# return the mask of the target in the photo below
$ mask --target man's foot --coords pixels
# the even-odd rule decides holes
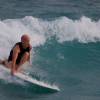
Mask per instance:
[[[0,60],[0,64],[5,65],[5,60]]]

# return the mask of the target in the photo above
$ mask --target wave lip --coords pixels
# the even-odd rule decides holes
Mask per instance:
[[[20,37],[24,34],[26,33],[30,35],[31,37],[31,43],[33,47],[39,46],[45,44],[45,43],[47,39],[53,37],[51,36],[56,36],[56,40],[60,43],[68,41],[72,41],[77,40],[77,41],[82,43],[95,42],[100,41],[100,20],[96,21],[94,21],[91,19],[84,16],[82,17],[78,20],[73,20],[66,17],[60,17],[50,21],[45,20],[38,18],[37,18],[30,16],[26,16],[26,17],[18,19],[5,19],[7,20],[0,21],[0,37],[1,37],[0,41],[0,45],[5,44],[6,48],[11,48],[16,42],[20,41]]]
[[[96,22],[97,21],[94,21],[91,19],[84,16],[80,19],[78,20],[72,20],[66,17],[62,17],[58,19],[57,19],[54,21],[52,21],[51,28],[53,34],[56,35],[58,42],[63,43],[61,42],[70,41],[77,40],[79,42],[84,43],[93,42],[100,41],[100,20]]]

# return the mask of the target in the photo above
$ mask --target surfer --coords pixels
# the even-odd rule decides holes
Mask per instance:
[[[0,63],[7,67],[8,68],[12,69],[11,70],[11,74],[14,75],[14,73],[20,70],[20,66],[24,64],[26,62],[30,60],[30,52],[32,48],[30,44],[30,38],[27,34],[23,34],[25,35],[22,35],[21,40],[21,42],[16,43],[12,49],[11,48],[10,54],[7,60],[1,60]]]

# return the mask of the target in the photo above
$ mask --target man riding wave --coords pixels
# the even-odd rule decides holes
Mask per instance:
[[[30,44],[30,38],[27,34],[23,34],[25,35],[22,35],[21,40],[21,42],[16,43],[12,49],[11,48],[10,54],[7,60],[4,60],[0,61],[0,63],[7,67],[8,68],[12,69],[11,70],[11,74],[14,75],[15,72],[19,71],[20,66],[21,66],[26,62],[30,60],[30,52],[32,48]]]

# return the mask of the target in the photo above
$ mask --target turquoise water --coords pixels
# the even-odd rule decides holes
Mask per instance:
[[[0,69],[0,96],[1,100],[99,100],[100,98],[100,41],[100,0],[8,0],[1,0],[0,3],[0,53],[0,59],[7,58],[11,49],[15,43],[19,41],[22,34],[27,33],[31,36],[31,43],[33,47],[31,56],[31,60],[32,66],[26,68],[26,71],[30,73],[31,76],[39,80],[48,82],[50,84],[54,84],[60,88],[60,92],[52,93],[44,90],[22,81],[14,79],[9,75],[5,72]]]

